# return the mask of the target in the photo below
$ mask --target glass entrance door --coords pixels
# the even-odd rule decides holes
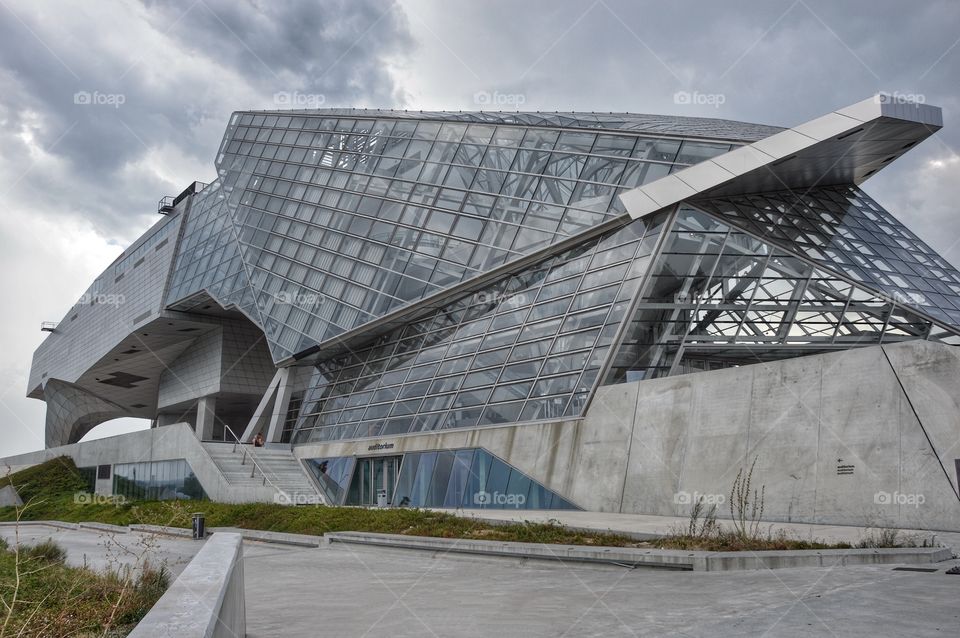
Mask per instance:
[[[347,498],[345,504],[349,505],[372,506],[377,505],[377,494],[379,490],[386,490],[388,504],[393,500],[400,463],[401,456],[391,456],[389,457],[381,457],[361,458],[357,459]]]

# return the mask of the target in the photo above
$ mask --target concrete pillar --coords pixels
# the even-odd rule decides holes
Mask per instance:
[[[294,367],[285,367],[278,370],[279,377],[278,382],[277,395],[274,402],[268,431],[266,437],[266,442],[280,442],[286,417],[288,411],[294,378]]]
[[[261,427],[260,423],[265,415],[269,414],[268,410],[270,405],[270,402],[276,392],[281,376],[281,371],[278,369],[263,395],[253,415],[241,437],[241,441],[246,442],[250,442]]]
[[[200,398],[197,405],[197,417],[195,431],[197,437],[201,440],[212,440],[215,417],[215,409],[216,397],[211,395]]]

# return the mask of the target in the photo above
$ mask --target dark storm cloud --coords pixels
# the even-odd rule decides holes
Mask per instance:
[[[7,277],[0,279],[0,294],[6,307],[0,349],[7,355],[0,364],[0,413],[6,426],[2,456],[43,447],[43,404],[23,397],[32,349],[39,343],[38,322],[59,316],[126,245],[157,219],[155,204],[161,195],[176,193],[194,179],[212,179],[214,158],[231,110],[277,108],[275,93],[320,96],[326,105],[390,105],[398,89],[387,70],[388,63],[405,57],[413,46],[403,14],[391,0],[357,0],[331,3],[220,1],[210,0],[145,4],[131,0],[107,2],[63,3],[4,0],[0,4],[0,223],[0,261]]]
[[[580,109],[681,112],[671,97],[680,89],[726,94],[722,115],[789,126],[882,90],[924,93],[930,102],[950,101],[957,93],[959,47],[935,65],[960,36],[960,3],[949,1],[922,3],[884,2],[690,2],[656,3],[608,0],[594,3],[533,2],[523,5],[530,19],[506,20],[515,3],[474,3],[454,24],[481,34],[487,44],[482,51],[486,61],[471,53],[460,31],[447,36],[449,45],[483,80],[526,92],[527,105],[550,110],[576,105]],[[717,116],[717,110],[706,105],[698,114]]]
[[[0,87],[4,120],[1,132],[6,161],[28,161],[29,150],[22,135],[28,129],[36,146],[67,162],[63,179],[72,181],[73,201],[89,186],[93,186],[83,212],[107,232],[116,232],[133,211],[149,213],[149,204],[170,189],[186,185],[169,183],[156,174],[142,173],[133,181],[121,172],[162,146],[175,148],[184,160],[210,165],[230,111],[245,108],[274,108],[275,92],[319,95],[329,103],[388,103],[393,99],[394,83],[385,69],[384,58],[404,53],[411,45],[402,16],[393,3],[370,0],[328,4],[201,1],[118,6],[116,12],[96,3],[69,7],[62,16],[44,4],[0,7],[0,52]],[[33,174],[20,181],[18,189],[42,198],[61,194],[51,175]],[[92,195],[109,184],[110,202]]]
[[[189,16],[179,22],[172,35],[181,44],[226,61],[239,70],[251,81],[274,87],[284,77],[301,77],[305,87],[341,99],[367,98],[386,103],[392,101],[392,81],[382,62],[382,55],[410,42],[403,36],[403,14],[391,3],[340,1],[319,4],[292,2],[234,2],[230,0],[209,0],[198,6],[191,0],[183,0],[175,4],[163,3],[155,6],[166,21],[189,11]],[[225,37],[209,38],[211,33],[221,33]]]

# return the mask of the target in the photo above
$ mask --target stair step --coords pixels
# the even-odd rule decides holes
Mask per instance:
[[[240,489],[266,487],[273,488],[285,494],[292,499],[305,497],[316,498],[318,493],[300,461],[288,449],[246,448],[227,443],[204,443],[205,449],[230,485]]]

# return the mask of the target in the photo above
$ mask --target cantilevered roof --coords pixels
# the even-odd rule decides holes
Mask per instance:
[[[631,217],[636,219],[690,198],[724,196],[845,184],[859,184],[942,127],[942,113],[940,108],[926,104],[897,102],[889,96],[880,94],[753,143],[735,149],[636,188],[619,196]]]

